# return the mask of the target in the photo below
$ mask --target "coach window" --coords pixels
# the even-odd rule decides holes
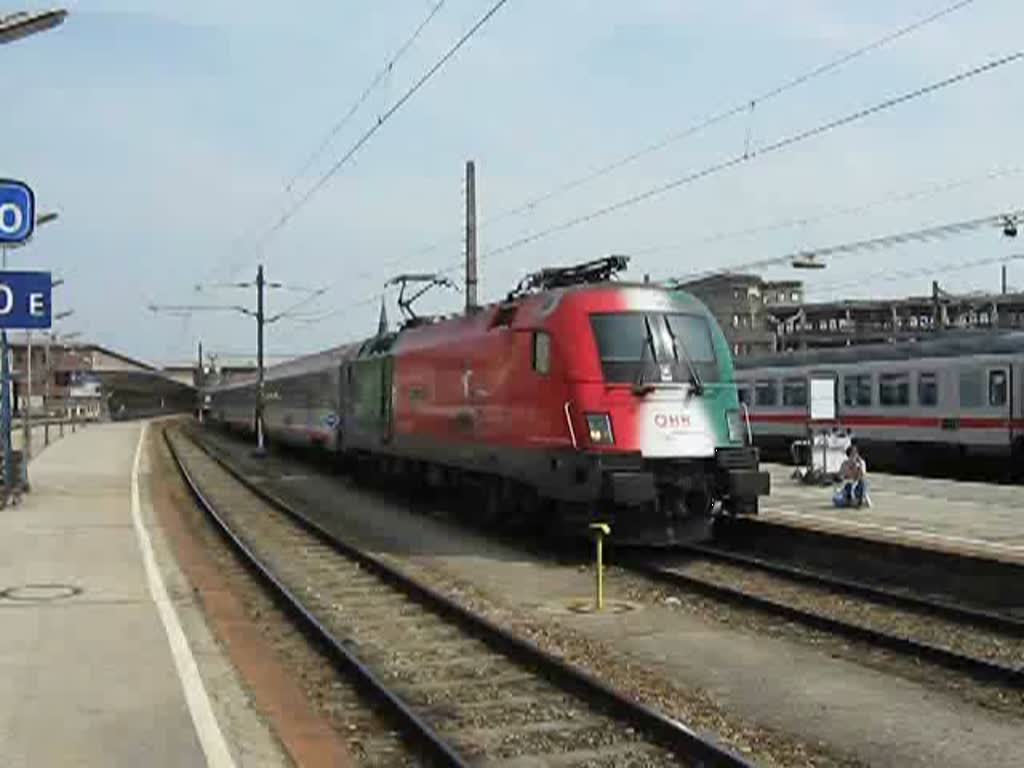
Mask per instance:
[[[759,381],[755,383],[755,402],[757,406],[773,406],[777,405],[778,399],[777,384],[773,381]]]
[[[879,404],[883,406],[896,407],[909,405],[909,393],[910,389],[909,374],[905,373],[884,373],[879,375]]]
[[[534,370],[543,375],[547,375],[550,371],[550,337],[548,333],[539,331],[534,333],[533,338],[533,345],[532,362]]]
[[[872,406],[872,396],[871,375],[857,375],[855,376],[846,376],[843,380],[844,404],[851,407],[866,406]]]
[[[983,403],[982,392],[982,375],[980,370],[974,369],[962,370],[959,377],[960,391],[960,404],[962,408],[974,408],[981,407]]]
[[[783,405],[787,406],[802,407],[807,405],[807,383],[805,379],[790,378],[783,381],[782,395]]]
[[[938,398],[937,377],[935,373],[927,372],[918,373],[918,404],[921,406],[927,406],[932,407],[937,405]]]
[[[737,393],[739,402],[748,406],[752,404],[751,388],[747,385],[742,385],[737,388]]]
[[[989,406],[1003,406],[1007,403],[1008,389],[1008,378],[1005,370],[993,370],[989,372]]]

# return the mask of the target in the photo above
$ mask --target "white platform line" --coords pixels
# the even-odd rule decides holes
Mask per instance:
[[[1024,555],[1024,547],[999,543],[994,541],[977,539],[941,534],[920,529],[891,527],[873,523],[840,519],[800,512],[781,510],[776,509],[765,513],[766,518],[774,517],[797,519],[805,519],[829,524],[835,527],[861,528],[867,530],[873,530],[881,533],[905,537],[909,536],[929,540],[967,545],[1017,555]]]
[[[179,678],[181,682],[189,711],[208,765],[212,768],[234,768],[235,764],[214,713],[196,663],[173,605],[170,599],[156,562],[149,534],[142,522],[139,485],[139,472],[141,455],[148,424],[143,423],[135,453],[131,477],[131,514],[143,558],[150,594],[156,606],[166,633]]]

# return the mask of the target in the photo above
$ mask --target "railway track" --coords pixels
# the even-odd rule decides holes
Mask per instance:
[[[941,618],[989,629],[1012,636],[1024,637],[1024,620],[1004,613],[989,611],[854,580],[835,576],[796,566],[780,561],[736,552],[712,546],[693,545],[679,548],[684,552],[699,557],[752,569],[848,595],[866,598],[875,602],[925,613]]]
[[[765,613],[815,629],[908,656],[966,674],[978,680],[1024,690],[1024,623],[1016,618],[942,602],[797,568],[788,564],[738,554],[707,546],[675,547],[681,555],[648,560],[624,559],[623,567],[662,584],[666,584],[716,600]]]
[[[622,695],[597,680],[390,567],[382,561],[339,540],[234,470],[223,458],[177,431],[169,430],[163,432],[171,453],[193,494],[244,559],[305,628],[390,716],[431,763],[444,765],[747,766],[747,761],[684,725]]]

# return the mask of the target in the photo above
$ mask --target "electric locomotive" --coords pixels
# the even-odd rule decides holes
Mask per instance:
[[[716,514],[755,514],[759,497],[769,491],[738,400],[728,344],[709,311],[690,294],[650,284],[629,284],[612,279],[626,266],[626,257],[611,257],[568,268],[543,270],[526,278],[504,301],[453,318],[433,320],[411,316],[398,333],[384,333],[320,358],[332,369],[301,374],[337,390],[304,398],[337,403],[336,418],[321,420],[316,439],[362,469],[397,474],[433,485],[454,485],[481,491],[479,514],[493,520],[508,515],[544,520],[568,531],[586,532],[588,522],[610,522],[614,540],[651,542],[705,537]],[[302,392],[295,380],[280,386],[272,369],[268,374],[265,427],[270,440],[295,436],[296,417],[288,429],[274,417],[289,391]],[[249,403],[246,383],[229,396],[236,402]],[[333,423],[329,438],[322,434],[325,421]],[[228,392],[213,391],[215,405]],[[252,421],[244,407],[237,420]]]

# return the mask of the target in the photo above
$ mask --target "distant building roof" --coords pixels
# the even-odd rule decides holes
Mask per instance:
[[[85,341],[62,341],[58,338],[56,342],[61,348],[83,352],[97,352],[120,361],[136,368],[149,371],[159,371],[158,367],[110,348],[97,343]],[[8,337],[8,344],[13,347],[27,347],[30,342],[35,346],[42,346],[46,344],[47,333],[38,333],[31,335],[27,332],[9,332]]]

